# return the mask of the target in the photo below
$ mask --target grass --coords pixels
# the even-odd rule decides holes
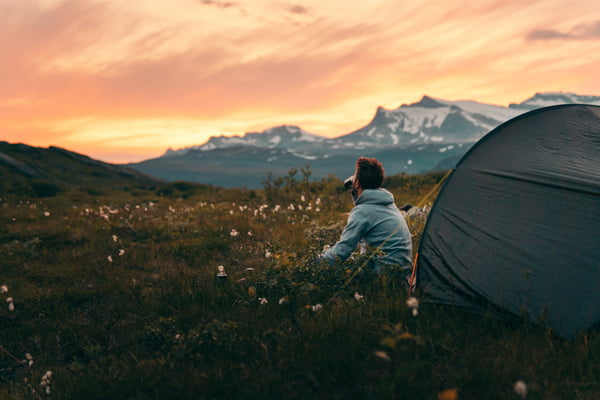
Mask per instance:
[[[345,285],[354,270],[363,262],[359,257],[340,266],[320,265],[313,260],[324,244],[333,244],[339,235],[352,202],[338,180],[330,178],[315,182],[287,180],[262,190],[229,190],[178,183],[151,190],[104,192],[96,195],[65,193],[42,199],[6,194],[0,203],[0,252],[3,256],[0,281],[9,291],[0,295],[0,399],[283,399],[517,399],[513,384],[521,379],[528,385],[527,399],[596,399],[600,397],[600,339],[597,331],[584,333],[569,342],[527,321],[505,322],[489,314],[476,315],[421,301],[417,317],[406,304],[406,296],[393,279],[383,280],[362,273]],[[393,177],[386,182],[399,204],[419,202],[443,175]],[[416,244],[424,220],[409,220]],[[227,279],[216,278],[217,266],[225,266]],[[7,298],[13,298],[14,310],[9,312]]]

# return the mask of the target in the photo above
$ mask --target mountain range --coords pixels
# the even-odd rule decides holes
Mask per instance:
[[[554,105],[575,103],[600,105],[600,96],[589,96],[560,92],[538,93],[521,103],[512,103],[506,107],[469,100],[451,101],[425,96],[419,102],[403,105],[391,110],[378,107],[372,120],[366,126],[335,138],[327,138],[306,131],[297,126],[286,125],[269,128],[262,132],[250,132],[240,136],[213,136],[206,143],[175,150],[169,149],[161,157],[126,165],[143,172],[169,181],[178,180],[205,183],[226,187],[260,187],[267,175],[283,176],[293,167],[310,166],[314,178],[322,178],[330,174],[342,178],[352,175],[354,162],[357,156],[375,157],[382,161],[388,175],[403,173],[422,173],[453,167],[472,145],[497,126],[525,112],[538,108]]]

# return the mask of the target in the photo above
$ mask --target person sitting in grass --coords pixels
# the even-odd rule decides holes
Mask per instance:
[[[395,203],[392,193],[382,187],[384,176],[384,167],[376,158],[359,157],[356,162],[355,172],[351,180],[352,184],[354,205],[339,241],[322,253],[320,259],[333,263],[347,259],[361,241],[366,243],[371,249],[377,249],[370,265],[374,272],[381,274],[399,268],[404,282],[408,282],[412,261],[412,243],[410,231],[401,213]]]

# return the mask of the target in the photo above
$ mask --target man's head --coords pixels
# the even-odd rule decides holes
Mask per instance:
[[[355,187],[362,189],[376,189],[382,186],[384,175],[384,169],[382,164],[375,158],[359,157],[356,162],[356,167],[354,183]]]

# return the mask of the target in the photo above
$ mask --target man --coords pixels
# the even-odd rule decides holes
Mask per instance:
[[[382,164],[374,158],[361,157],[357,159],[355,173],[352,178],[353,197],[355,205],[350,214],[340,239],[336,244],[323,252],[320,258],[332,262],[347,259],[362,240],[370,247],[378,250],[372,264],[374,271],[380,273],[393,266],[400,267],[403,277],[408,279],[412,262],[412,245],[411,236],[407,225],[399,210],[395,204],[393,195],[382,187],[384,172]]]

